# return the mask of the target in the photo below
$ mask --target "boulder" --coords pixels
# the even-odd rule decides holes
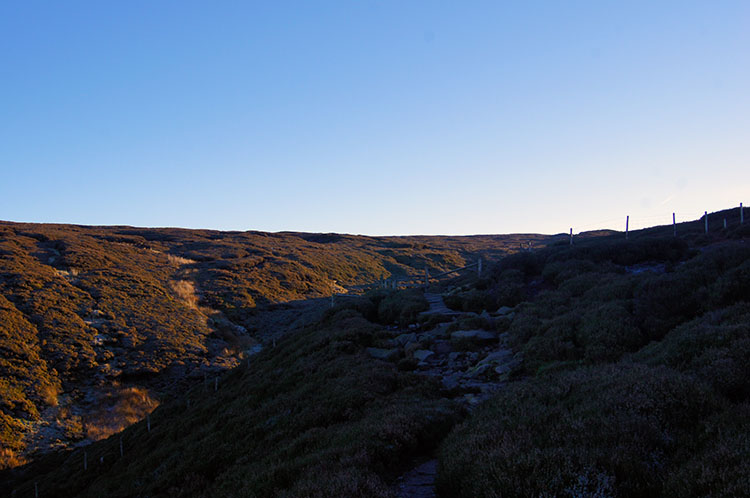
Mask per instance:
[[[494,364],[498,364],[503,363],[511,359],[513,354],[510,350],[500,350],[493,352],[489,353],[486,357],[479,362],[479,364],[487,364],[485,363]]]
[[[388,349],[369,347],[366,351],[372,358],[384,360],[391,360],[397,358],[400,352],[396,349]]]
[[[405,333],[407,334],[402,334],[393,339],[392,342],[396,345],[403,347],[409,343],[416,342],[417,340],[417,335],[414,333]]]
[[[501,376],[510,372],[512,369],[521,364],[521,355],[519,354],[514,355],[511,350],[500,350],[488,354],[485,358],[480,361],[477,365],[479,367],[493,368],[496,373]]]
[[[445,389],[450,390],[459,387],[459,381],[461,378],[461,373],[453,373],[442,378],[442,384]]]
[[[479,343],[496,342],[499,335],[495,332],[483,330],[459,330],[451,334],[451,338],[454,340],[458,340],[467,339]]]
[[[447,354],[452,353],[453,349],[449,341],[436,341],[432,347],[432,350],[437,354]]]
[[[405,345],[404,347],[404,351],[407,356],[411,355],[416,350],[420,349],[420,344],[417,342],[411,342]]]
[[[479,377],[483,375],[492,368],[491,364],[485,363],[487,364],[478,364],[472,368],[467,371],[464,375],[468,378],[475,378]]]
[[[415,359],[421,362],[424,361],[434,355],[433,351],[427,350],[416,350],[418,351],[414,351],[413,355]]]
[[[441,323],[436,326],[436,327],[429,331],[430,334],[436,337],[446,337],[448,334],[447,330],[451,324],[449,323]]]

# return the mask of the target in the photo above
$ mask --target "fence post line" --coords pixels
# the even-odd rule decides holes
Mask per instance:
[[[570,244],[572,247],[573,243],[573,228],[570,228]]]
[[[478,258],[477,267],[477,274],[481,279],[482,269],[482,258],[480,257]]]
[[[704,212],[704,218],[705,232],[707,235],[708,231],[708,218],[707,211]]]
[[[673,211],[673,217],[672,215],[673,221],[673,236],[675,236],[675,238],[677,234],[676,227],[676,221],[675,214]]]
[[[627,215],[626,218],[626,226],[625,235],[626,241],[629,237],[629,215]]]
[[[725,217],[723,220],[723,226],[725,230],[727,227],[727,221]]]
[[[743,205],[744,204],[740,203],[740,224],[743,224],[744,222],[744,210]]]

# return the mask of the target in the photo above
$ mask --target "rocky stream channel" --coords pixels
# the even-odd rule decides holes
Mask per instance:
[[[488,323],[501,318],[512,319],[514,312],[509,308],[503,308],[492,314],[458,313],[447,308],[439,294],[425,294],[431,308],[423,314],[439,314],[453,318],[454,322],[444,322],[427,331],[410,331],[396,335],[390,340],[390,347],[368,348],[367,353],[374,358],[390,361],[400,358],[417,373],[439,379],[446,397],[458,400],[470,410],[490,397],[503,386],[510,371],[521,362],[520,353],[514,353],[507,347],[505,334],[483,329],[455,330],[456,319],[483,318]],[[400,497],[421,498],[435,497],[435,479],[437,472],[437,461],[433,454],[414,461],[409,470],[400,476],[393,485],[395,493]]]

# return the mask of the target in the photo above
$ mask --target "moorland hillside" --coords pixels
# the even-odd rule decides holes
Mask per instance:
[[[506,256],[480,278],[468,275],[422,290],[377,290],[339,302],[212,383],[198,383],[167,399],[145,419],[113,436],[81,448],[60,450],[0,474],[0,481],[19,496],[137,496],[366,496],[385,497],[402,496],[411,467],[433,461],[436,475],[422,475],[423,485],[445,497],[543,496],[655,497],[750,496],[750,253],[750,224],[740,225],[737,209],[712,214],[709,234],[700,221],[678,225],[677,237],[666,227],[593,238],[553,242],[547,247]],[[449,307],[431,314],[436,295]]]
[[[2,467],[22,463],[31,453],[102,438],[144,417],[162,397],[238,364],[245,355],[259,349],[265,339],[278,335],[296,318],[306,315],[287,303],[301,302],[343,291],[343,287],[372,283],[379,279],[420,274],[426,269],[436,272],[457,267],[480,256],[491,261],[529,241],[541,245],[551,238],[537,235],[458,237],[373,237],[333,234],[244,232],[120,227],[96,227],[0,222],[0,435]]]

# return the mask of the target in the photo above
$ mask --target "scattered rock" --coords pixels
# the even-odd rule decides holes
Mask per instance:
[[[456,372],[455,373],[445,376],[441,380],[443,385],[445,389],[450,390],[457,388],[459,384],[459,380],[461,379],[461,374]]]
[[[433,345],[432,349],[435,353],[441,355],[448,354],[452,354],[453,349],[449,341],[438,341]]]
[[[510,314],[513,310],[513,308],[506,306],[501,306],[495,313],[496,315],[500,315],[501,316]]]
[[[418,350],[413,353],[414,358],[421,362],[422,362],[434,355],[433,351],[427,350]]]
[[[420,344],[417,342],[410,342],[404,347],[404,351],[407,356],[411,355],[416,350],[420,349]]]
[[[403,347],[409,343],[416,342],[417,340],[417,335],[414,333],[405,333],[407,334],[402,334],[393,339],[392,342],[396,345]]]
[[[448,335],[447,329],[448,329],[451,324],[449,323],[441,323],[436,326],[436,327],[429,331],[430,334],[436,337],[447,337]]]
[[[398,357],[399,353],[397,349],[391,349],[375,348],[371,347],[367,349],[367,353],[372,357],[376,359],[386,360],[390,360],[394,359]]]
[[[468,378],[475,378],[479,377],[483,375],[492,368],[491,364],[487,363],[481,364],[481,363],[476,365],[472,368],[466,372],[465,376]]]
[[[509,350],[500,350],[493,352],[489,353],[484,359],[480,361],[480,364],[498,363],[502,363],[507,361],[511,358],[513,353]]]
[[[495,332],[483,330],[459,330],[451,334],[451,338],[454,340],[466,339],[481,343],[484,342],[493,342],[497,340],[498,334]]]

